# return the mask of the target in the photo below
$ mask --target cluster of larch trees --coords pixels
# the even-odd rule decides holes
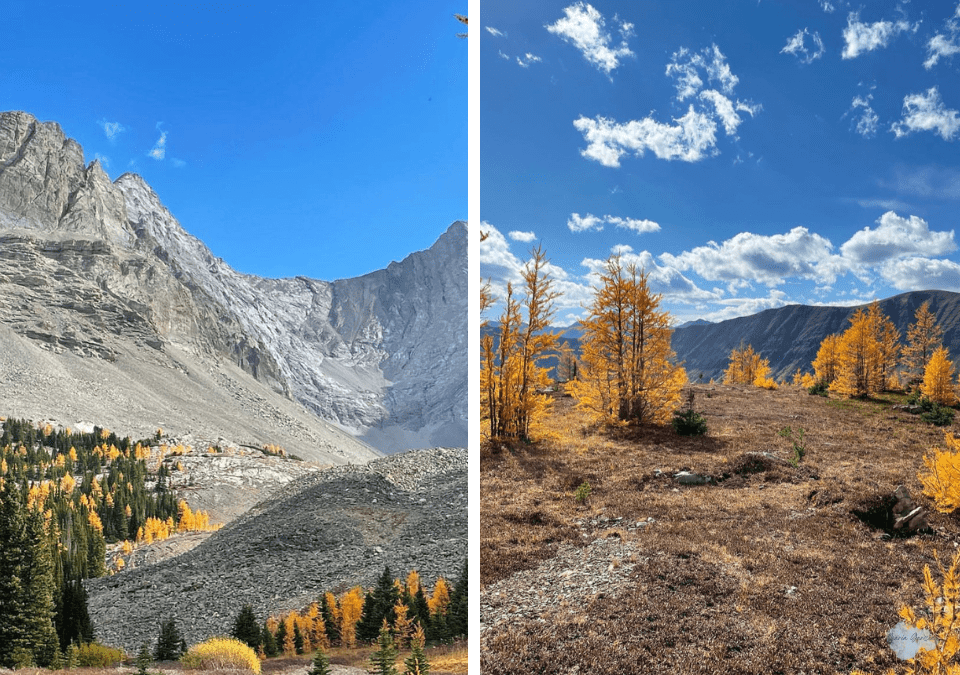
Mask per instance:
[[[650,291],[647,275],[634,264],[624,265],[619,255],[611,256],[604,265],[594,297],[581,324],[584,330],[579,360],[548,331],[558,293],[549,274],[549,262],[540,246],[533,249],[522,274],[522,288],[519,296],[508,282],[497,334],[481,337],[481,419],[488,437],[500,439],[530,439],[544,415],[549,399],[541,392],[551,382],[541,362],[550,356],[559,356],[567,390],[594,421],[609,423],[663,424],[680,406],[680,393],[687,380],[685,369],[676,364],[670,345],[670,316],[660,309],[661,296]],[[491,307],[495,301],[488,283],[481,288],[481,312]]]
[[[933,401],[946,405],[953,405],[956,401],[953,381],[953,365],[942,342],[943,332],[929,308],[929,302],[925,302],[916,310],[914,322],[908,328],[906,344],[901,344],[900,333],[875,301],[867,310],[859,309],[850,320],[850,326],[842,333],[828,336],[824,339],[812,364],[814,375],[801,379],[803,385],[818,384],[828,387],[830,391],[853,397],[868,397],[888,389],[899,389],[912,383],[919,385],[920,393]]]
[[[236,618],[233,635],[247,643],[263,657],[309,653],[316,649],[329,649],[332,645],[353,648],[376,640],[384,626],[388,627],[392,640],[402,649],[409,647],[415,634],[421,630],[426,641],[437,642],[467,636],[467,571],[465,563],[461,576],[453,587],[444,577],[439,576],[429,596],[416,570],[410,572],[404,580],[392,578],[389,568],[385,568],[374,588],[366,590],[359,586],[350,589],[338,597],[331,592],[326,592],[306,609],[268,618],[261,627],[250,608],[246,606]]]

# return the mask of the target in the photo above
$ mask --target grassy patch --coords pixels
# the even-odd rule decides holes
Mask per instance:
[[[704,437],[678,437],[671,428],[609,429],[590,427],[568,399],[557,398],[545,426],[558,430],[546,440],[508,453],[481,448],[481,586],[486,587],[554,557],[562,544],[583,547],[604,531],[583,531],[583,521],[621,518],[624,524],[654,518],[655,523],[628,535],[636,549],[632,570],[615,597],[602,594],[554,608],[546,625],[533,618],[519,618],[484,630],[481,647],[483,673],[568,673],[573,668],[598,674],[642,671],[646,673],[847,673],[856,668],[877,672],[892,667],[897,660],[884,641],[901,605],[922,606],[921,574],[936,550],[951,550],[960,533],[958,520],[935,512],[928,518],[935,533],[891,541],[857,515],[867,501],[905,484],[916,504],[932,509],[916,477],[925,451],[942,441],[943,431],[891,406],[903,397],[888,394],[871,401],[824,399],[787,385],[773,392],[755,388],[705,384],[692,386],[710,432]],[[709,486],[679,487],[670,476],[683,469],[725,479]],[[804,429],[805,455],[797,468],[790,465],[794,440],[778,433],[788,427]],[[589,500],[581,504],[571,497],[584,481],[592,487]],[[540,587],[549,595],[557,584],[546,578]]]

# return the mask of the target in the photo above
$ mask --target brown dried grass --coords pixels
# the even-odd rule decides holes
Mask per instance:
[[[824,399],[786,385],[775,391],[732,385],[694,385],[696,408],[708,420],[708,437],[680,438],[668,428],[601,429],[588,427],[570,398],[556,397],[549,418],[551,440],[513,448],[485,443],[481,455],[481,584],[485,586],[552,557],[561,543],[586,544],[575,521],[601,515],[630,522],[655,517],[656,524],[630,537],[644,550],[622,595],[551,613],[548,623],[528,621],[487,629],[481,646],[483,673],[568,673],[576,665],[581,673],[847,673],[856,668],[878,672],[897,662],[884,639],[902,603],[920,607],[922,566],[933,563],[933,550],[952,549],[960,536],[957,518],[934,513],[929,519],[935,534],[885,541],[851,511],[904,483],[917,503],[932,509],[916,477],[924,452],[942,440],[944,432],[890,406],[901,398],[893,395],[870,401]],[[789,459],[793,445],[777,433],[786,426],[804,429],[807,454],[797,469],[781,463],[761,472],[737,474],[746,452],[770,452]],[[668,477],[681,468],[728,478],[715,486],[679,487]],[[574,490],[585,480],[593,488],[586,504],[575,503]]]

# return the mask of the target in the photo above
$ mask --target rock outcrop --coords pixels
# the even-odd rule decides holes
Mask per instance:
[[[24,112],[0,113],[0,324],[49,352],[117,363],[135,360],[181,371],[240,369],[279,397],[293,399],[320,417],[384,450],[440,445],[466,445],[466,339],[466,224],[455,222],[433,247],[364,277],[328,282],[304,278],[266,279],[237,272],[186,232],[139,175],[125,174],[112,183],[97,161],[85,165],[82,150],[56,123],[40,122]]]

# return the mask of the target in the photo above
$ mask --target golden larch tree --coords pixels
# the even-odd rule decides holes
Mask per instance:
[[[839,370],[839,356],[840,334],[832,334],[825,337],[821,344],[815,359],[811,364],[814,369],[814,375],[817,382],[822,384],[829,385],[835,380]]]
[[[553,282],[548,272],[549,261],[540,246],[531,251],[531,257],[523,271],[524,295],[522,299],[515,298],[512,284],[508,284],[499,330],[499,343],[495,347],[492,336],[486,336],[482,343],[481,381],[482,417],[488,424],[491,438],[530,439],[532,426],[542,417],[547,405],[547,397],[536,392],[549,384],[548,369],[538,365],[556,346],[556,336],[546,331],[554,313],[553,302],[560,295],[552,289]]]
[[[596,420],[661,424],[667,422],[680,403],[680,392],[687,380],[684,368],[672,362],[675,356],[670,347],[671,330],[669,312],[659,311],[661,296],[650,291],[646,274],[633,264],[624,267],[616,254],[607,260],[587,318],[582,323],[584,335],[581,341],[581,364],[578,379],[570,383],[569,391],[577,400],[578,406],[592,413]]]
[[[838,345],[838,359],[837,376],[829,386],[831,391],[854,397],[868,397],[883,389],[881,362],[881,350],[878,338],[878,327],[868,312],[859,308],[850,320],[851,325],[840,337]]]
[[[951,513],[960,507],[960,441],[952,433],[945,433],[945,449],[936,446],[931,449],[932,454],[923,456],[924,469],[919,472],[918,477],[923,487],[923,494],[933,499],[937,510],[943,513]]]
[[[930,302],[926,301],[916,310],[914,323],[909,326],[907,333],[907,343],[903,350],[903,364],[907,373],[915,378],[923,377],[928,363],[936,349],[942,345],[943,330],[937,323],[934,315],[930,310]]]
[[[340,632],[342,645],[349,648],[356,647],[356,624],[360,620],[362,612],[364,599],[363,589],[359,586],[353,588],[341,597],[340,602]]]
[[[900,340],[900,334],[891,320],[880,309],[879,302],[875,300],[871,304],[868,311],[868,318],[874,329],[878,347],[879,372],[880,384],[878,390],[897,388],[899,385],[896,373],[901,349]]]
[[[932,401],[947,406],[951,406],[958,402],[953,382],[955,369],[953,363],[949,358],[949,351],[944,347],[940,347],[933,352],[925,369],[923,381],[920,387],[921,394]]]
[[[769,360],[763,358],[753,350],[752,345],[742,346],[738,349],[733,349],[730,354],[728,367],[724,374],[724,384],[755,384],[767,381],[770,371]]]
[[[437,579],[432,593],[428,601],[428,608],[432,616],[438,613],[445,613],[450,601],[450,590],[448,582],[442,576]]]

